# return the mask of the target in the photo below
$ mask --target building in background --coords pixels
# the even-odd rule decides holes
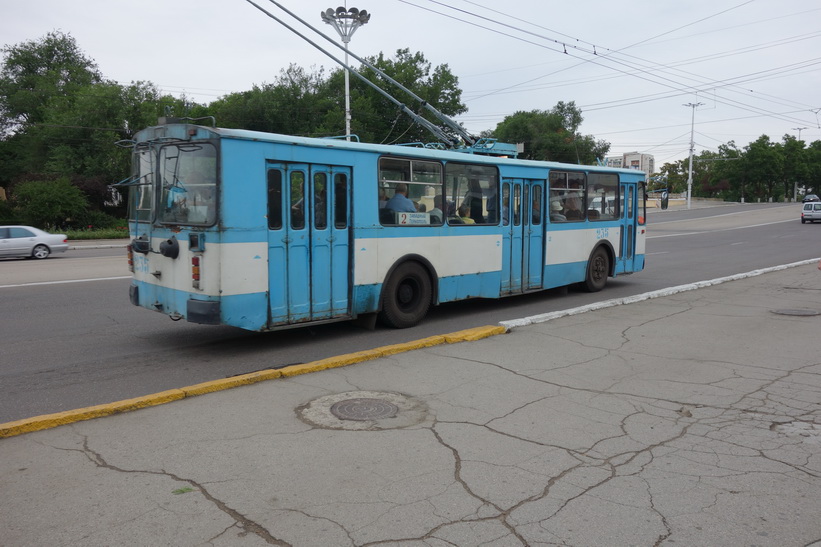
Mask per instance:
[[[606,158],[605,162],[608,167],[625,168],[643,171],[648,177],[654,173],[655,169],[655,163],[654,156],[637,152],[626,153],[621,156],[611,156]]]

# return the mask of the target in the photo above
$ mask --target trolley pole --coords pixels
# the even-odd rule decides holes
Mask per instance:
[[[692,185],[693,177],[692,179],[693,165],[694,143],[694,121],[695,109],[699,106],[703,105],[703,103],[688,103],[682,106],[692,107],[691,129],[688,176],[687,187],[687,210],[691,208]]]
[[[345,107],[346,139],[350,142],[351,128],[350,90],[348,60],[348,44],[352,36],[357,29],[368,22],[371,16],[366,10],[359,10],[354,7],[349,8],[339,7],[336,10],[329,8],[321,13],[321,17],[324,23],[332,25],[339,35],[344,45],[345,51],[345,69],[344,73],[345,87]]]

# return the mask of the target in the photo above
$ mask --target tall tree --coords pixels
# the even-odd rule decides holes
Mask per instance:
[[[0,76],[0,136],[23,126],[42,123],[53,103],[71,101],[78,89],[102,80],[96,64],[81,51],[74,38],[59,31],[53,31],[40,39],[2,48],[4,60]]]
[[[783,166],[784,160],[783,156],[771,141],[767,135],[763,135],[745,147],[744,161],[745,175],[750,184],[749,190],[751,198],[756,198],[760,200],[766,200],[770,198],[777,198],[776,189]]]
[[[446,116],[451,117],[468,111],[462,102],[458,79],[451,71],[447,64],[433,66],[421,52],[411,53],[408,48],[397,50],[394,58],[388,58],[382,53],[366,60]],[[401,111],[398,106],[355,76],[351,81],[352,132],[365,142],[389,143],[429,142],[437,138]],[[325,90],[329,97],[334,97],[333,107],[325,117],[324,130],[333,134],[344,134],[344,93],[340,93],[343,88],[344,73],[342,69],[332,72]],[[452,134],[444,128],[442,122],[435,117],[417,101],[400,89],[385,81],[365,65],[358,67],[359,73],[422,117]]]
[[[792,199],[794,194],[797,194],[797,189],[806,185],[809,178],[810,169],[807,159],[807,154],[804,145],[804,141],[800,141],[791,135],[784,135],[782,142],[776,146],[783,157],[783,161],[782,168],[779,179],[783,186],[783,194],[788,199]]]
[[[607,141],[597,140],[592,136],[579,134],[578,130],[583,120],[581,111],[572,100],[570,103],[560,102],[549,111],[539,110],[517,112],[501,121],[492,133],[495,138],[505,142],[524,143],[525,151],[522,157],[526,159],[543,160],[582,164],[595,164],[598,159],[603,159],[611,146]]]
[[[321,128],[325,114],[331,106],[332,99],[326,92],[326,85],[323,69],[311,72],[292,63],[287,69],[283,69],[273,83],[265,83],[253,86],[252,90],[228,94],[209,104],[208,111],[216,118],[220,126],[294,135],[317,135]]]

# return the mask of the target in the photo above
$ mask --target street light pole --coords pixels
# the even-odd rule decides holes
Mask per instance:
[[[694,116],[696,107],[703,105],[703,103],[688,103],[682,106],[692,107],[691,132],[690,142],[689,161],[689,165],[687,187],[687,209],[691,209],[692,183],[693,160],[694,148]]]
[[[335,10],[330,8],[321,13],[321,17],[324,23],[332,25],[340,36],[345,48],[345,70],[344,74],[345,84],[345,106],[346,140],[350,141],[351,129],[350,92],[348,59],[348,44],[352,36],[357,29],[368,22],[371,16],[366,10],[359,10],[353,7],[349,8],[339,7]]]

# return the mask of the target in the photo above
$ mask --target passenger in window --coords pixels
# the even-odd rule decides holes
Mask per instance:
[[[379,191],[379,207],[380,209],[385,208],[388,201],[387,193],[386,192],[384,188],[380,188]]]
[[[398,183],[395,188],[394,196],[386,202],[385,208],[395,212],[417,212],[413,202],[407,197],[408,191],[408,186],[404,183]]]
[[[491,224],[495,224],[499,222],[498,205],[498,195],[493,187],[491,190],[493,193],[488,196],[486,203],[487,216],[486,221]]]
[[[536,225],[541,223],[541,201],[538,195],[534,192],[531,215],[532,215],[532,224]]]
[[[459,206],[458,211],[458,216],[461,221],[465,224],[476,224],[475,220],[469,216],[470,212],[470,208],[467,203],[463,203]]]
[[[551,211],[550,216],[550,221],[557,222],[566,221],[567,219],[563,213],[562,215],[563,208],[561,203],[558,199],[556,200],[551,200],[550,207]]]
[[[580,206],[578,197],[572,196],[567,198],[565,202],[565,209],[563,213],[567,221],[568,220],[582,220],[584,217],[583,213],[580,209]]]
[[[436,195],[433,199],[434,206],[429,213],[430,217],[430,223],[434,225],[442,224],[444,216],[443,209],[442,211],[443,195]]]
[[[466,193],[463,201],[463,205],[467,205],[469,212],[469,217],[476,223],[483,223],[485,222],[483,214],[483,195],[481,186],[478,179],[470,179],[467,193]]]

